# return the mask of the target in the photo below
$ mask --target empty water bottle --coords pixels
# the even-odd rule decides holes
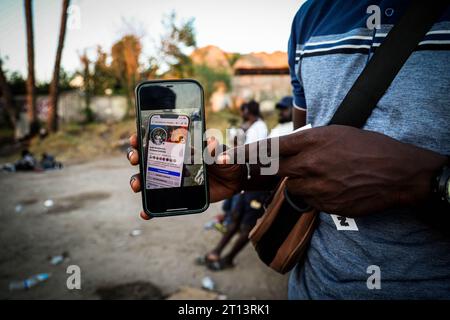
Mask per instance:
[[[205,290],[213,291],[215,288],[215,284],[214,282],[211,278],[207,276],[202,279],[202,288],[207,289]]]
[[[10,283],[9,286],[9,290],[13,291],[14,290],[25,290],[35,286],[40,283],[46,281],[51,275],[47,273],[42,273],[33,276],[29,278],[22,281],[15,281]]]

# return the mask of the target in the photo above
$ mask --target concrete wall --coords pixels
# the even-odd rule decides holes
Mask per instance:
[[[246,101],[250,99],[254,99],[259,102],[266,101],[277,101],[283,97],[292,94],[290,79],[290,75],[235,75],[232,79],[232,95],[238,104],[242,101]]]
[[[108,122],[109,121],[120,121],[125,117],[127,109],[127,101],[125,96],[93,96],[90,101],[90,107],[94,115],[95,120]],[[85,120],[85,112],[86,106],[84,97],[81,93],[75,92],[72,92],[61,95],[59,102],[59,113],[60,121],[64,122],[81,121]]]
[[[90,108],[93,112],[95,120],[101,122],[114,122],[122,120],[126,116],[127,108],[127,99],[123,96],[96,96],[91,98]],[[60,124],[72,122],[81,122],[85,120],[85,100],[83,95],[80,91],[62,92],[59,97],[58,110],[59,120]],[[26,101],[25,96],[15,96],[16,105],[20,112],[17,119],[15,136],[18,140],[28,135],[29,131],[29,125],[26,110]],[[38,96],[36,100],[38,117],[44,123],[47,121],[48,107],[49,100],[47,95],[43,96]],[[6,125],[5,116],[4,101],[0,97],[0,126]]]
[[[95,119],[98,121],[120,121],[125,117],[127,109],[127,101],[125,96],[95,96],[91,98],[90,107],[94,114]],[[58,110],[59,119],[62,123],[73,122],[80,122],[85,120],[85,99],[82,93],[78,91],[62,92],[59,97]],[[41,121],[45,122],[48,114],[48,104],[49,100],[47,95],[43,96],[38,96],[36,100],[38,117]],[[17,106],[21,111],[21,113],[26,113],[26,101],[25,96],[16,96],[15,101]],[[4,113],[3,99],[0,99],[0,112]]]

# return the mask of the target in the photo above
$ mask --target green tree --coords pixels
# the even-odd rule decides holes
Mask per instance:
[[[83,68],[82,72],[83,82],[83,87],[85,103],[85,108],[84,110],[86,123],[91,123],[94,119],[92,110],[90,106],[91,98],[93,89],[92,81],[93,83],[92,76],[90,70],[91,62],[87,54],[86,49],[79,57]]]
[[[139,61],[142,49],[141,41],[137,36],[130,34],[123,37],[113,45],[111,52],[112,60],[111,67],[117,79],[124,90],[127,97],[128,105],[127,115],[130,115],[134,109],[133,104],[134,88],[139,80],[140,76],[139,71],[140,66]]]
[[[26,81],[22,75],[22,74],[16,71],[12,72],[6,76],[13,95],[25,95],[27,91],[27,85]]]
[[[163,28],[168,31],[161,37],[161,51],[163,55],[163,61],[169,66],[169,70],[165,75],[169,77],[181,78],[192,77],[194,72],[193,64],[187,52],[192,49],[196,48],[196,35],[194,25],[194,18],[191,18],[186,21],[177,22],[177,17],[175,12],[173,12],[163,20]]]
[[[18,114],[15,102],[14,100],[12,88],[8,82],[6,75],[3,69],[3,62],[0,57],[0,93],[3,98],[5,103],[4,107],[7,114],[7,119],[12,128],[14,129],[16,125],[17,115]]]
[[[227,55],[228,60],[230,65],[231,66],[233,67],[234,65],[239,59],[242,55],[239,53],[231,53]]]
[[[60,68],[59,79],[59,91],[63,92],[64,91],[72,90],[73,88],[70,83],[76,74],[76,73],[71,74],[67,72],[66,72],[64,68]],[[48,95],[50,91],[50,87],[51,83],[49,82],[38,82],[36,86],[36,93],[39,95]]]
[[[160,67],[158,62],[156,58],[154,57],[150,57],[148,60],[148,65],[143,72],[141,78],[146,79],[150,79],[148,80],[159,78]]]
[[[93,86],[92,90],[95,95],[104,95],[107,89],[114,89],[116,86],[116,79],[113,71],[111,67],[107,62],[108,58],[108,54],[99,46],[97,48],[97,55],[94,64],[92,78],[92,86]]]
[[[27,106],[27,110],[28,118],[30,125],[30,133],[33,135],[37,133],[39,129],[39,124],[37,120],[36,103],[35,71],[34,42],[33,19],[32,4],[32,0],[24,0],[27,41],[27,53],[28,71],[26,96]]]
[[[202,64],[203,65],[194,65],[194,76],[202,85],[204,89],[205,93],[205,101],[208,102],[211,96],[215,90],[218,83],[223,83],[226,87],[227,90],[229,90],[231,86],[231,76],[226,70],[216,69],[211,68],[206,65]]]
[[[66,32],[66,28],[68,13],[68,9],[70,0],[63,0],[61,18],[59,34],[58,42],[55,61],[52,80],[50,85],[49,92],[49,109],[47,123],[48,128],[50,132],[56,132],[58,128],[58,101],[60,77],[61,63],[63,49]]]

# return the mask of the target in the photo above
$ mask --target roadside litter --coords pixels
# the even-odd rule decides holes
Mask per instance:
[[[47,273],[42,273],[33,276],[22,281],[14,281],[9,284],[9,290],[11,291],[22,290],[26,290],[31,288],[47,280],[51,277],[51,274]]]
[[[65,260],[69,258],[69,254],[67,252],[63,252],[61,255],[57,255],[55,256],[49,257],[50,264],[53,265],[58,265],[64,262]]]
[[[130,236],[135,237],[140,236],[142,234],[142,230],[138,229],[135,229],[130,232]]]
[[[21,204],[17,204],[15,207],[15,212],[18,213],[22,212],[23,210],[23,205]]]
[[[216,220],[212,220],[207,222],[204,224],[204,230],[210,230],[214,228],[215,223],[217,223]]]
[[[202,279],[202,288],[206,290],[213,291],[215,290],[215,283],[211,278],[207,276]]]
[[[50,199],[49,199],[44,202],[44,206],[47,208],[51,208],[54,204],[54,201]]]

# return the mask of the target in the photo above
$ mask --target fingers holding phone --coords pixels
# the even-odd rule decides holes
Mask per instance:
[[[130,142],[130,146],[127,150],[127,154],[126,155],[131,165],[135,166],[139,164],[139,158],[137,149],[138,147],[137,135],[133,134],[130,138],[129,140]],[[136,193],[141,191],[141,178],[139,173],[135,174],[130,177],[130,186],[132,190]],[[146,220],[150,220],[150,217],[143,211],[141,211],[139,215],[142,219]]]
[[[141,191],[141,179],[140,174],[134,174],[130,179],[130,186],[132,190],[136,193]]]
[[[127,154],[126,155],[131,165],[135,166],[139,164],[139,155],[137,150],[138,146],[137,136],[138,135],[134,134],[130,137],[129,142],[130,140],[130,146],[127,150]],[[134,174],[134,175],[130,177],[130,186],[132,190],[136,193],[141,191],[141,179],[140,174]]]
[[[127,159],[129,160],[130,164],[134,166],[139,164],[139,155],[138,150],[137,152],[138,146],[137,136],[138,135],[134,134],[130,137],[129,142],[130,140],[130,146],[127,150]]]

